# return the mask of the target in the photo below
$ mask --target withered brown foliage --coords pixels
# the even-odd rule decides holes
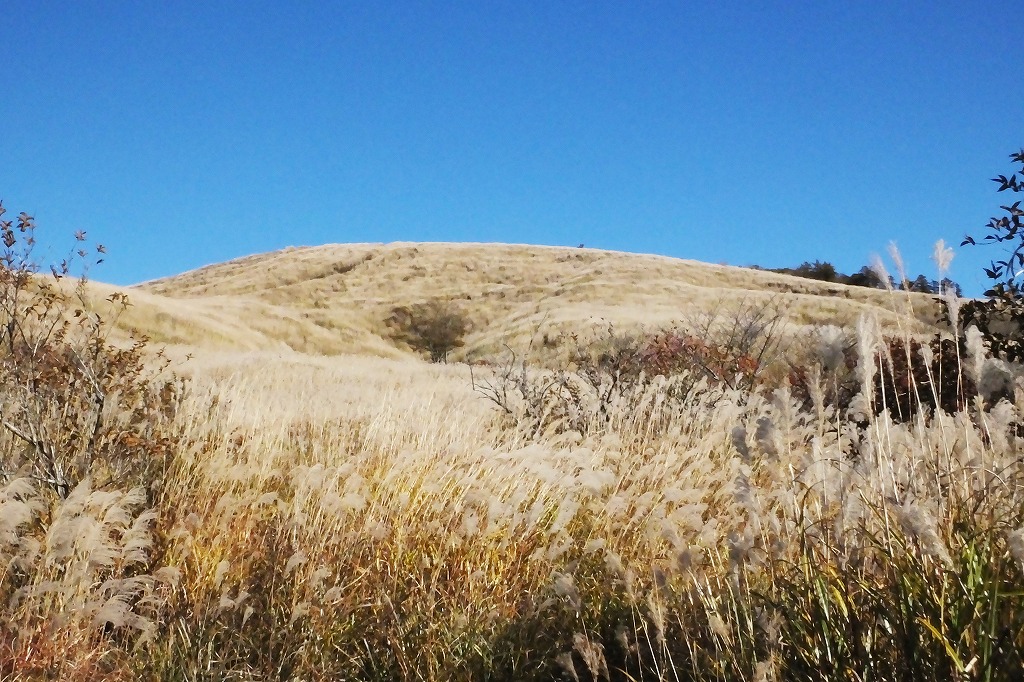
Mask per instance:
[[[591,339],[570,333],[566,338],[571,346],[569,367],[551,370],[531,366],[509,349],[508,359],[478,380],[473,376],[473,388],[511,417],[529,438],[548,433],[574,432],[584,435],[621,426],[612,423],[612,415],[628,413],[636,423],[645,422],[652,431],[699,393],[733,391],[748,392],[771,383],[770,370],[780,357],[782,315],[775,305],[746,302],[737,307],[694,316],[683,326],[654,333],[621,333],[611,325]]]
[[[952,415],[965,409],[977,392],[976,384],[967,373],[960,359],[966,356],[966,348],[958,348],[958,342],[950,338],[935,337],[926,344],[916,340],[887,339],[877,358],[879,373],[874,385],[874,403],[876,412],[886,407],[897,421],[908,421],[924,406],[933,412],[938,408]]]
[[[146,337],[116,341],[110,336],[118,315],[130,305],[125,293],[113,293],[97,306],[90,295],[86,276],[89,266],[85,232],[76,233],[77,247],[70,256],[44,270],[36,256],[36,223],[32,216],[22,212],[13,220],[3,220],[6,211],[0,202],[0,405],[0,476],[28,476],[43,483],[63,498],[87,476],[95,489],[152,482],[169,454],[171,441],[166,427],[176,399],[176,383],[164,373],[166,363],[159,354],[148,354]],[[102,262],[103,246],[98,244],[94,263]]]
[[[927,340],[909,339],[888,336],[881,339],[872,359],[878,372],[873,376],[870,403],[873,414],[878,415],[886,410],[895,422],[908,422],[923,409],[930,415],[939,410],[952,414],[965,410],[979,393],[975,380],[966,369],[967,348],[963,337],[956,339],[936,335]],[[855,371],[858,359],[854,348],[846,348],[838,368],[833,369],[818,388],[823,394],[824,403],[847,411],[860,390],[860,379]],[[806,409],[810,409],[813,378],[809,365],[801,364],[790,367],[788,382],[794,395]],[[1006,395],[988,396],[989,408]]]

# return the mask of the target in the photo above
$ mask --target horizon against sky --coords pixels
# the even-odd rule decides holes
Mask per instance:
[[[48,251],[59,256],[80,228],[110,252],[94,278],[128,285],[284,246],[351,242],[452,241],[577,245],[733,264],[784,267],[821,259],[850,274],[896,241],[910,272],[936,278],[931,247],[940,238],[957,251],[950,274],[972,296],[986,288],[982,267],[1003,254],[998,247],[958,247],[965,233],[977,236],[1008,199],[988,178],[1014,170],[1007,157],[1024,145],[1024,131],[1011,107],[1022,84],[1014,59],[1017,14],[972,2],[852,3],[786,2],[757,8],[719,3],[474,3],[308,4],[215,2],[196,8],[184,3],[63,3],[8,0],[0,11],[13,36],[0,57],[0,76],[6,90],[0,109],[0,198],[9,211],[35,214]]]

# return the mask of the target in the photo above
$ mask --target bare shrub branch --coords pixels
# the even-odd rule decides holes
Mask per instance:
[[[63,498],[88,475],[96,488],[141,482],[168,453],[169,441],[163,426],[174,401],[175,383],[155,378],[166,365],[147,370],[145,363],[146,338],[117,346],[109,337],[118,315],[130,304],[123,293],[110,294],[102,309],[93,304],[87,284],[88,254],[84,246],[85,233],[75,235],[79,243],[72,255],[44,271],[34,253],[36,223],[24,212],[14,221],[0,219],[0,373],[0,396],[3,406],[0,422],[8,441],[0,452],[0,473],[6,476],[23,475],[43,482]],[[71,270],[80,266],[81,274],[75,279]],[[96,255],[104,252],[103,246],[96,246]]]

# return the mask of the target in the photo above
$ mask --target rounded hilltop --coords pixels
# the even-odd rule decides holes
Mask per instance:
[[[824,324],[851,325],[866,311],[888,323],[907,315],[915,328],[924,329],[936,322],[938,309],[932,297],[823,282],[749,268],[710,264],[676,258],[587,248],[504,244],[399,242],[386,244],[368,243],[297,247],[235,259],[131,287],[134,308],[127,322],[156,341],[205,349],[288,349],[315,354],[349,353],[396,356],[406,351],[391,338],[386,321],[394,308],[434,300],[456,304],[472,323],[462,355],[499,347],[505,343],[526,343],[542,329],[566,331],[593,329],[594,325],[655,328],[666,326],[696,311],[737,302],[777,301],[791,325]]]

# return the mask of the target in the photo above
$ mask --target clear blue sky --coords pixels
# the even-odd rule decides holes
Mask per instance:
[[[600,247],[743,265],[784,266],[821,258],[850,273],[896,240],[912,272],[934,275],[930,248],[939,237],[956,246],[966,232],[978,233],[1003,198],[988,178],[1012,170],[1007,156],[1024,145],[1019,42],[1021,6],[972,2],[708,2],[454,2],[450,3],[58,2],[4,0],[0,12],[7,37],[0,52],[0,196],[8,210],[33,212],[55,245],[79,228],[108,246],[109,256],[94,278],[125,285],[287,245],[403,241],[489,241]],[[952,274],[971,294],[982,291],[981,266],[999,253],[996,247],[957,248]]]

